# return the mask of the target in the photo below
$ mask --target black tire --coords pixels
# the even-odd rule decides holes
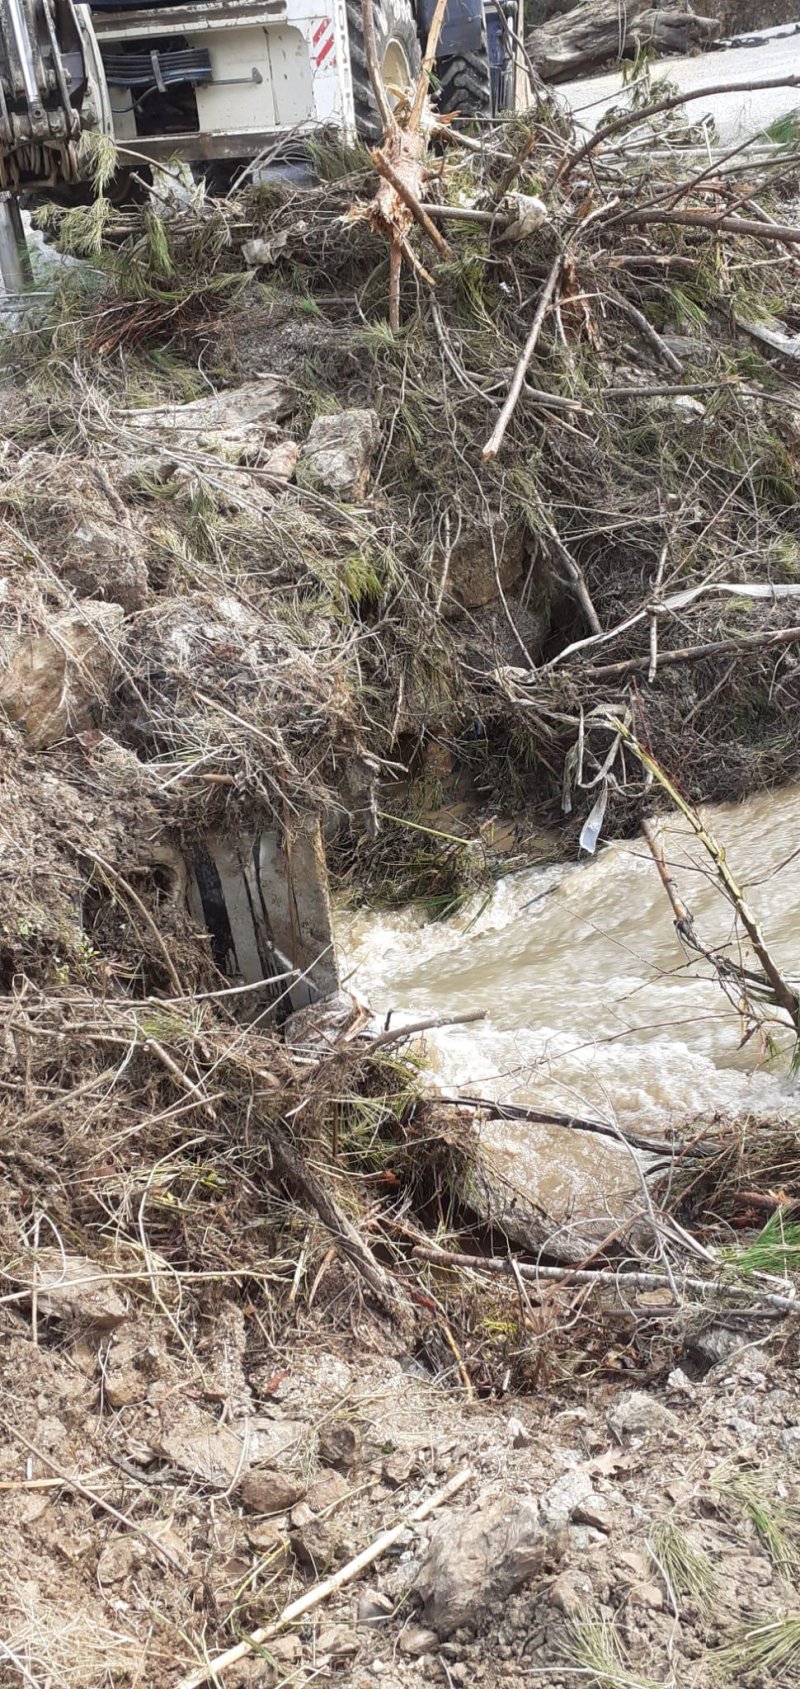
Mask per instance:
[[[421,69],[422,55],[410,0],[374,0],[375,30],[379,64],[383,64],[394,48],[400,51],[408,66],[412,84],[416,82]],[[373,142],[382,138],[383,126],[377,108],[368,72],[364,44],[362,7],[359,0],[347,0],[347,12],[357,133],[363,140]]]
[[[450,57],[439,60],[436,67],[439,80],[438,106],[441,113],[457,113],[463,118],[492,118],[492,98],[488,55],[484,49],[477,53]]]

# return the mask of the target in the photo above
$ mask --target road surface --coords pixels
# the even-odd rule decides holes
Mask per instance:
[[[718,50],[691,57],[660,61],[652,74],[669,78],[682,91],[725,82],[741,84],[786,74],[800,76],[800,33],[786,34],[787,25],[778,30],[763,32],[759,45]],[[721,144],[728,145],[763,130],[787,113],[800,110],[800,87],[750,93],[745,86],[739,93],[689,101],[684,109],[690,122],[697,123],[709,113],[714,119]],[[567,100],[579,128],[593,132],[607,108],[618,103],[625,89],[621,74],[615,72],[558,86],[557,92]]]

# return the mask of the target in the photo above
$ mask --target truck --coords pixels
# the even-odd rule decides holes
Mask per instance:
[[[112,137],[123,165],[166,167],[177,157],[199,173],[299,156],[309,135],[336,134],[346,144],[379,139],[381,128],[365,57],[362,0],[147,0],[0,0],[0,194],[64,193],[79,185],[86,170],[79,139],[89,130]],[[527,103],[521,42],[523,0],[448,0],[435,68],[434,99],[441,113],[472,120],[489,118]],[[436,0],[372,0],[379,61],[390,98],[397,100],[416,80]]]

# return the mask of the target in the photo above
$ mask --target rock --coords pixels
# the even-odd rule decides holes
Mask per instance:
[[[269,1554],[273,1555],[285,1554],[287,1550],[287,1543],[276,1526],[270,1520],[249,1520],[246,1524],[246,1533],[248,1544],[261,1555]]]
[[[660,1588],[654,1584],[646,1582],[636,1582],[629,1587],[628,1598],[631,1605],[640,1607],[659,1612],[664,1606],[664,1597]]]
[[[350,1481],[341,1473],[334,1469],[325,1469],[311,1480],[307,1492],[307,1500],[312,1511],[317,1514],[325,1512],[344,1501],[352,1491]]]
[[[243,1505],[253,1511],[262,1514],[278,1514],[288,1511],[304,1496],[306,1487],[301,1478],[268,1469],[257,1469],[247,1473],[242,1481],[239,1492]]]
[[[394,1614],[394,1604],[390,1599],[379,1591],[368,1587],[362,1591],[359,1597],[357,1612],[357,1622],[361,1625],[376,1625],[384,1622]]]
[[[570,1262],[582,1262],[614,1224],[623,1224],[641,1212],[641,1191],[628,1153],[619,1143],[573,1132],[566,1143],[564,1132],[553,1126],[491,1119],[480,1122],[477,1150],[458,1184],[456,1196],[486,1224],[501,1230],[509,1240],[534,1252],[546,1246],[548,1255]]]
[[[338,1561],[345,1557],[346,1547],[340,1526],[335,1519],[310,1518],[298,1526],[294,1522],[297,1509],[292,1514],[293,1528],[290,1534],[290,1542],[293,1553],[300,1564],[310,1569],[316,1578],[324,1577]]]
[[[630,1437],[645,1437],[656,1434],[671,1435],[678,1431],[679,1423],[675,1415],[653,1397],[641,1391],[630,1391],[619,1396],[608,1412],[607,1421],[610,1429],[620,1442]]]
[[[159,447],[196,453],[200,451],[219,451],[232,462],[246,454],[256,453],[263,448],[265,436],[274,433],[276,424],[291,414],[297,403],[296,390],[276,376],[265,374],[236,388],[206,395],[192,402],[136,411],[126,418],[128,428],[140,431],[148,448]]]
[[[332,1625],[326,1627],[317,1634],[315,1651],[318,1662],[320,1657],[343,1658],[354,1655],[359,1651],[360,1643],[350,1628],[343,1625]]]
[[[530,1445],[532,1438],[530,1433],[519,1418],[511,1417],[507,1424],[507,1433],[512,1446],[517,1449]]]
[[[360,501],[365,495],[368,486],[371,460],[380,434],[377,414],[371,409],[354,409],[316,418],[301,449],[297,477],[300,484],[342,501]]]
[[[504,1498],[471,1514],[454,1512],[439,1522],[432,1532],[428,1553],[414,1583],[427,1623],[445,1638],[461,1626],[474,1625],[485,1606],[504,1599],[528,1580],[541,1564],[546,1534],[536,1504],[532,1500]]]
[[[596,1492],[593,1492],[578,1503],[573,1511],[572,1518],[577,1525],[585,1525],[605,1534],[611,1533],[612,1525],[612,1510],[606,1498]]]
[[[781,1435],[781,1444],[791,1465],[800,1468],[800,1425],[793,1425],[783,1431]]]
[[[701,401],[689,395],[681,395],[667,401],[670,410],[675,419],[689,428],[706,418],[706,408]]]
[[[542,1522],[553,1530],[559,1529],[573,1518],[577,1518],[580,1505],[587,1502],[593,1493],[592,1479],[585,1471],[576,1468],[566,1471],[539,1499],[539,1511]]]
[[[714,1325],[687,1336],[686,1347],[688,1354],[699,1370],[706,1372],[728,1360],[748,1344],[748,1335],[742,1328],[734,1329],[721,1325]]]
[[[118,1537],[107,1543],[101,1552],[97,1565],[97,1575],[100,1586],[123,1581],[138,1568],[145,1556],[145,1549],[143,1543],[126,1537]]]
[[[81,520],[67,537],[66,549],[59,562],[59,576],[72,586],[79,597],[103,600],[121,606],[128,615],[142,608],[148,597],[149,583],[147,567],[142,553],[143,539],[123,505],[112,526],[93,517]]]
[[[99,1263],[81,1255],[65,1255],[58,1249],[44,1248],[36,1251],[35,1258],[19,1267],[16,1276],[21,1283],[27,1281],[32,1288],[35,1281],[39,1316],[48,1319],[79,1319],[102,1328],[114,1328],[128,1316],[128,1306],[114,1287],[113,1279]]]
[[[160,1428],[152,1434],[150,1444],[152,1451],[192,1477],[226,1488],[238,1478],[242,1478],[248,1469],[248,1448],[252,1448],[253,1437],[248,1428],[218,1423],[207,1413],[193,1403],[176,1404],[168,1401],[161,1406]]]
[[[260,466],[263,474],[286,484],[294,478],[299,456],[299,448],[295,441],[287,439],[280,442],[267,453]]]
[[[406,1484],[420,1469],[419,1462],[416,1454],[410,1451],[402,1451],[398,1450],[385,1460],[382,1467],[382,1477],[385,1484],[391,1488],[399,1488]]]
[[[696,1392],[695,1386],[683,1371],[679,1368],[675,1368],[669,1374],[667,1380],[667,1387],[671,1394],[690,1400],[695,1396]]]
[[[341,1420],[329,1422],[321,1428],[318,1438],[318,1453],[321,1463],[349,1472],[358,1464],[361,1457],[362,1441],[360,1429],[350,1421]]]
[[[550,1603],[567,1617],[576,1617],[592,1598],[593,1590],[591,1580],[586,1574],[564,1572],[557,1577],[550,1588],[549,1597]]]
[[[500,516],[495,516],[479,527],[466,526],[454,537],[448,560],[446,555],[434,559],[434,570],[440,579],[447,563],[447,586],[451,612],[470,611],[486,607],[499,599],[498,576],[502,590],[507,593],[522,576],[526,560],[527,535],[523,526],[510,530]]]
[[[436,1630],[414,1625],[407,1625],[399,1636],[397,1644],[398,1651],[412,1658],[417,1658],[436,1650],[439,1644],[439,1638]]]
[[[98,724],[107,703],[118,667],[117,642],[123,624],[123,612],[119,604],[87,601],[80,608],[45,617],[42,631],[10,636],[4,643],[5,671],[0,678],[0,705],[21,728],[30,747],[37,749],[47,748],[71,733],[83,732]]]

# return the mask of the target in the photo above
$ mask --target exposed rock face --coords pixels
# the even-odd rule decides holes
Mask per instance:
[[[142,539],[130,519],[112,526],[95,518],[87,518],[76,525],[68,537],[68,543],[59,568],[60,577],[71,585],[80,598],[96,598],[121,606],[128,614],[142,608],[147,598],[149,584],[147,566],[141,553]]]
[[[355,409],[316,418],[300,453],[297,474],[298,481],[303,485],[343,501],[358,501],[364,497],[369,483],[371,460],[379,438],[379,423],[376,413],[369,409]]]
[[[7,666],[0,680],[0,703],[11,719],[20,725],[31,748],[44,749],[64,738],[70,732],[80,732],[95,726],[107,702],[118,665],[116,642],[122,629],[123,611],[119,604],[89,601],[80,608],[50,616],[42,631],[9,637],[5,646]]]
[[[239,387],[202,397],[189,403],[136,411],[128,419],[129,429],[140,430],[151,448],[185,448],[193,453],[201,449],[220,452],[234,462],[270,441],[280,420],[290,414],[296,402],[292,388],[277,376],[265,375]]]
[[[415,1588],[422,1602],[425,1620],[442,1638],[471,1623],[487,1605],[504,1599],[530,1579],[542,1563],[547,1534],[534,1500],[520,1499],[511,1503],[505,1498],[468,1515],[457,1511],[441,1521],[433,1532],[427,1556],[416,1579]]]

